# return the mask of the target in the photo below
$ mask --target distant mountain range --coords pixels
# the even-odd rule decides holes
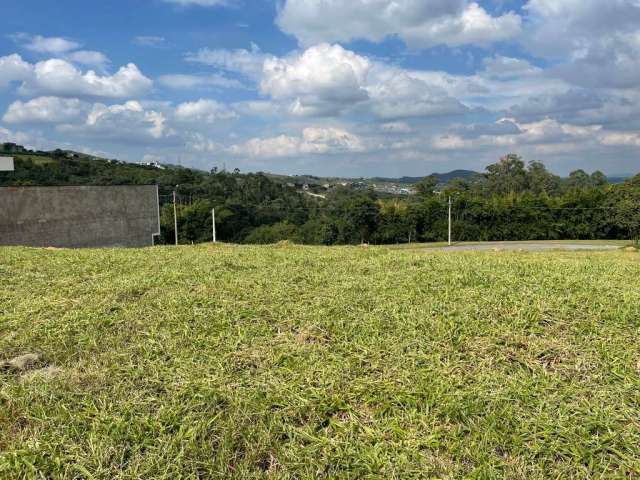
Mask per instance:
[[[458,169],[447,173],[434,173],[433,175],[438,178],[439,184],[446,184],[454,179],[459,178],[467,180],[472,179],[481,175],[480,173],[475,171]],[[417,183],[425,177],[413,177],[406,176],[398,178],[375,177],[370,180],[376,182],[393,183],[408,184],[408,185]]]
[[[630,178],[634,176],[633,174],[626,174],[628,175],[607,177],[608,182],[611,184],[621,184],[623,183]]]
[[[276,179],[298,184],[320,185],[325,184],[364,182],[371,184],[394,184],[411,185],[420,181],[424,176],[405,176],[396,178],[388,177],[355,178],[345,177],[322,177],[311,175],[284,175],[265,173],[270,177]],[[469,170],[455,170],[450,172],[433,174],[438,178],[440,184],[445,184],[456,178],[471,179],[482,174]]]

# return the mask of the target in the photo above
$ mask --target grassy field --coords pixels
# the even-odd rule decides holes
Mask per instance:
[[[551,244],[558,245],[567,244],[578,245],[582,244],[589,245],[619,246],[621,248],[629,246],[633,246],[633,242],[629,240],[527,240],[523,241],[516,241],[494,242],[483,241],[473,242],[452,242],[456,246],[471,246],[492,243],[496,243],[498,248],[502,244]],[[389,248],[399,250],[413,250],[418,249],[444,247],[448,246],[447,241],[441,242],[417,243],[406,243],[386,246]]]
[[[5,366],[0,373],[0,478],[168,479],[185,478],[399,478],[637,478],[640,474],[640,254],[632,252],[554,252],[548,253],[408,252],[384,248],[244,247],[206,246],[133,250],[74,251],[0,248],[0,362],[28,353],[40,354],[41,360],[23,371]]]

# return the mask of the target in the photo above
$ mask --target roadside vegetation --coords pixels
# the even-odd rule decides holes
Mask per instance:
[[[403,251],[381,247],[302,247],[283,244],[269,247],[209,245],[138,250],[62,250],[1,248],[0,258],[0,478],[166,479],[185,478],[354,478],[635,478],[640,476],[640,338],[640,256],[635,252],[461,253]]]

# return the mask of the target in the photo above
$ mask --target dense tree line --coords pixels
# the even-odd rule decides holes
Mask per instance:
[[[587,173],[581,170],[573,171],[568,178],[561,178],[549,172],[541,162],[533,161],[526,164],[518,155],[508,155],[486,169],[486,173],[471,180],[456,179],[443,186],[433,177],[425,177],[415,187],[417,195],[403,199],[382,197],[374,191],[337,187],[329,192],[326,199],[313,198],[264,174],[242,174],[238,172],[200,171],[177,167],[161,169],[113,161],[76,157],[60,150],[52,153],[36,152],[18,156],[14,173],[0,173],[0,185],[43,185],[85,184],[96,185],[132,184],[158,184],[161,196],[161,220],[164,242],[171,243],[174,237],[174,212],[171,193],[177,190],[179,237],[183,243],[210,241],[212,226],[211,210],[215,207],[218,238],[223,241],[242,243],[271,243],[284,240],[310,244],[355,244],[363,242],[381,244],[446,240],[447,234],[448,200],[452,198],[454,218],[453,227],[455,240],[628,239],[638,239],[640,235],[640,174],[623,184],[611,185],[601,172]]]
[[[363,241],[378,244],[403,243],[413,241],[445,241],[448,234],[448,202],[451,197],[453,205],[453,232],[457,241],[533,240],[554,239],[633,239],[637,241],[640,236],[640,174],[621,185],[610,185],[602,172],[587,173],[579,169],[564,179],[550,173],[540,161],[527,164],[517,155],[509,155],[489,167],[483,176],[470,181],[457,179],[440,188],[435,178],[427,176],[416,185],[417,195],[407,200],[382,200],[372,191],[356,192],[344,189],[337,189],[322,203],[311,209],[308,222],[297,224],[287,221],[259,227],[247,238],[253,243],[270,243],[285,239],[312,244],[355,244]]]

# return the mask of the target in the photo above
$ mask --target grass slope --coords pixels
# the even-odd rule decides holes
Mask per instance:
[[[16,154],[13,154],[13,156],[16,160],[20,160],[31,161],[37,165],[46,165],[55,163],[59,162],[50,156],[42,155]]]
[[[202,246],[137,250],[67,251],[0,249],[0,361],[25,353],[41,353],[47,365],[24,373],[0,372],[0,478],[239,478],[628,478],[640,475],[640,341],[640,256],[633,252],[486,253],[406,252],[380,248],[250,247]]]

